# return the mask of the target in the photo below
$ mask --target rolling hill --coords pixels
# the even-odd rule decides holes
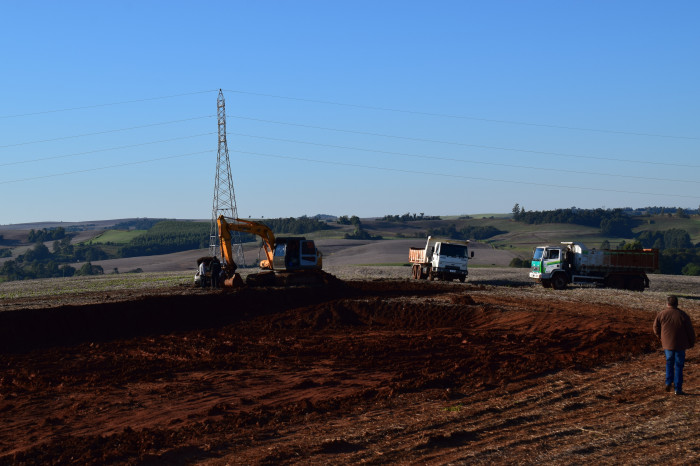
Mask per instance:
[[[360,219],[362,230],[383,240],[364,240],[346,239],[356,231],[356,225],[341,225],[331,219],[325,220],[331,228],[304,234],[316,241],[319,248],[324,254],[324,264],[331,266],[356,265],[397,265],[406,263],[408,247],[422,247],[429,232],[462,231],[472,232],[490,228],[498,234],[471,243],[475,255],[471,266],[507,266],[513,258],[528,259],[534,246],[563,241],[579,241],[591,247],[599,247],[606,239],[613,247],[623,241],[630,241],[634,238],[616,238],[603,236],[599,228],[564,223],[530,224],[515,221],[508,215],[486,214],[482,215],[445,217],[441,219],[412,219],[408,221],[391,221],[376,218]],[[115,219],[83,222],[44,222],[32,224],[0,226],[0,249],[10,249],[12,256],[0,258],[0,264],[15,258],[32,247],[26,238],[32,229],[49,229],[60,226],[72,235],[70,242],[74,245],[106,245],[112,254],[135,238],[145,234],[149,230],[124,229],[125,225],[148,225],[149,219]],[[149,272],[194,270],[196,258],[207,254],[207,249],[198,248],[164,254],[122,258],[115,258],[93,261],[93,265],[100,265],[107,274],[116,270],[123,272],[138,269]],[[692,215],[687,218],[664,214],[635,218],[634,234],[644,231],[658,232],[676,228],[687,231],[693,244],[700,242],[700,216]],[[247,266],[257,264],[259,257],[259,246],[256,241],[244,245]],[[204,232],[208,230],[206,220],[172,221],[171,228],[177,229],[178,222],[187,225],[199,224]],[[82,264],[75,262],[73,266],[78,267]],[[153,225],[158,219],[150,219]]]

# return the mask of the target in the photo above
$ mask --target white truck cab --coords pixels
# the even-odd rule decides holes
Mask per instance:
[[[409,255],[409,260],[412,264],[412,274],[413,278],[420,279],[428,278],[430,280],[436,279],[449,280],[457,279],[464,283],[468,274],[468,261],[469,257],[473,257],[473,251],[470,252],[468,246],[469,241],[434,241],[431,243],[432,238],[429,235],[425,248],[410,248]]]

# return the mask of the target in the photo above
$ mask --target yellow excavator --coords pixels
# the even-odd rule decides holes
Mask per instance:
[[[224,282],[224,287],[234,287],[243,285],[240,275],[236,273],[237,266],[234,261],[231,240],[231,232],[235,231],[257,235],[262,239],[262,244],[266,257],[259,264],[263,272],[247,275],[246,284],[250,286],[311,286],[324,284],[325,275],[322,271],[322,254],[316,247],[314,241],[301,237],[276,237],[270,228],[263,223],[241,219],[228,219],[221,215],[217,220],[219,238],[222,255],[225,262],[223,269],[226,275]]]

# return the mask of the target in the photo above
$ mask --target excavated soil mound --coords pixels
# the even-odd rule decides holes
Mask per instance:
[[[82,464],[219,462],[224,463],[442,461],[456,458],[436,456],[436,451],[454,450],[484,438],[483,430],[432,430],[428,436],[409,434],[411,423],[422,422],[417,414],[405,415],[406,408],[424,410],[438,399],[444,416],[462,409],[461,399],[504,389],[519,393],[537,386],[541,379],[568,369],[587,371],[606,364],[629,360],[654,350],[657,345],[649,331],[652,316],[640,310],[540,299],[518,299],[494,295],[472,285],[388,281],[335,283],[325,288],[262,288],[213,293],[197,291],[155,295],[113,302],[83,304],[0,313],[0,463],[77,463]],[[537,421],[545,414],[529,414],[524,418],[505,419],[502,430]],[[489,405],[475,410],[471,417],[498,415],[505,407]],[[394,448],[375,451],[380,438],[398,438]]]

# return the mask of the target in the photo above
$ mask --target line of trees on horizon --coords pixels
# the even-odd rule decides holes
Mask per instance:
[[[483,240],[506,232],[490,225],[482,226],[468,226],[458,229],[455,224],[451,224],[445,227],[440,227],[428,228],[425,236],[443,237],[458,240]]]
[[[635,221],[620,208],[614,209],[581,209],[573,208],[549,210],[550,211],[527,211],[516,202],[512,210],[513,220],[520,222],[530,224],[559,223],[579,225],[600,228],[602,235],[606,236],[621,237],[630,237],[632,234],[632,229],[635,225]]]
[[[427,216],[422,212],[420,213],[406,213],[402,215],[386,215],[380,220],[391,222],[406,222],[426,220],[441,220],[441,216]]]

